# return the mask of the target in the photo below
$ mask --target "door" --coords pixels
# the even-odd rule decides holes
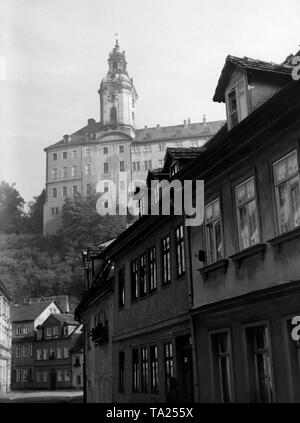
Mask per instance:
[[[194,398],[193,391],[193,375],[192,356],[191,339],[189,335],[187,335],[176,338],[176,361],[178,380],[178,388],[183,402],[193,402]]]
[[[50,374],[50,388],[51,390],[55,390],[56,388],[56,373],[55,369],[52,368]]]

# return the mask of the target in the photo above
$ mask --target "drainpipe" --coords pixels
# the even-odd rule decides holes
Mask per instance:
[[[188,287],[188,308],[190,312],[193,307],[193,296],[194,292],[193,287],[193,272],[192,265],[191,242],[191,238],[190,227],[185,225],[185,218],[184,221],[185,243],[186,265],[186,272]],[[194,400],[196,403],[195,399],[199,400],[199,393],[198,372],[198,368],[196,348],[196,340],[194,322],[192,315],[190,314],[191,335],[192,347],[192,356],[193,364],[194,372],[193,370],[194,382]]]
[[[86,383],[86,376],[87,378],[86,371],[86,327],[84,323],[83,328],[83,336],[84,340],[83,345],[84,343],[83,356],[83,401],[85,405],[87,402]]]

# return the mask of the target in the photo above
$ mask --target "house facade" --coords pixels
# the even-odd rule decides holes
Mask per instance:
[[[0,395],[10,392],[11,380],[11,366],[12,344],[12,331],[10,309],[13,299],[10,293],[4,284],[0,280]]]
[[[84,386],[84,336],[81,330],[80,333],[73,334],[73,342],[70,351],[72,367],[72,389],[78,389],[83,390]]]
[[[158,124],[156,127],[137,129],[135,123],[135,110],[138,96],[132,79],[128,73],[125,52],[120,50],[118,41],[109,56],[107,74],[102,80],[98,91],[100,102],[100,120],[88,119],[87,125],[70,135],[64,135],[61,140],[45,148],[46,156],[46,189],[47,197],[44,209],[44,234],[54,234],[61,226],[61,210],[66,198],[74,196],[78,193],[87,196],[96,191],[102,193],[103,207],[105,207],[106,193],[112,194],[115,186],[115,203],[127,204],[128,196],[136,186],[144,185],[149,170],[163,166],[163,160],[167,147],[196,147],[201,146],[218,131],[224,121],[207,122],[205,116],[201,122],[195,123],[186,118],[182,124],[162,127]]]
[[[185,174],[205,181],[205,218],[202,227],[190,229],[193,273],[193,307],[191,314],[195,336],[196,366],[196,399],[201,402],[298,402],[300,385],[299,342],[292,338],[293,318],[300,315],[300,266],[299,262],[300,242],[300,181],[299,177],[300,85],[291,78],[291,68],[287,63],[276,65],[246,58],[241,59],[228,56],[214,95],[215,101],[224,101],[227,109],[228,125],[206,145],[207,149],[199,159],[196,169]]]
[[[25,389],[35,389],[36,383],[35,385],[34,366],[35,362],[34,355],[34,345],[36,338],[36,329],[50,315],[56,313],[60,313],[60,310],[53,301],[42,301],[38,302],[15,305],[11,308],[12,331],[12,361],[11,384],[12,390]]]
[[[74,343],[74,336],[77,339],[79,324],[74,319],[72,314],[51,314],[42,324],[37,326],[37,336],[34,348],[34,377],[36,389],[48,389],[52,390],[65,389],[69,389],[73,387],[72,370],[72,359],[70,351]]]

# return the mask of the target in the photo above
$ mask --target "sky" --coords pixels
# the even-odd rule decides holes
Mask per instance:
[[[179,124],[189,117],[192,122],[201,122],[204,113],[208,121],[225,119],[225,105],[212,102],[215,88],[227,55],[245,56],[280,63],[290,54],[298,52],[300,41],[299,25],[300,17],[300,0],[165,0],[1,0],[0,19],[0,180],[14,183],[25,200],[29,201],[41,192],[45,184],[45,147],[86,125],[88,118],[100,119],[99,100],[97,90],[108,69],[107,60],[117,33],[121,50],[126,50],[129,74],[133,79],[139,96],[136,112],[136,127]]]

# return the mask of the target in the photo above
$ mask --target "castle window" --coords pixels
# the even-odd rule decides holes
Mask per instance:
[[[53,198],[56,198],[57,196],[57,188],[53,188],[52,190],[52,194]]]
[[[63,152],[63,159],[67,159],[67,152]]]
[[[85,167],[85,174],[86,176],[90,176],[91,174],[91,164],[86,164]]]
[[[116,124],[117,122],[117,111],[115,106],[114,105],[111,109],[111,122],[112,124]]]
[[[124,153],[124,147],[125,146],[121,145],[119,147],[119,153]]]
[[[77,150],[73,150],[72,153],[72,158],[77,158]]]
[[[124,172],[125,170],[125,166],[124,161],[120,161],[120,172]]]
[[[72,177],[77,177],[78,175],[78,170],[77,166],[72,166]]]
[[[67,188],[65,185],[62,190],[63,195],[64,197],[67,196]]]
[[[63,167],[62,170],[62,178],[65,179],[67,178],[67,167]]]
[[[55,162],[57,159],[57,153],[53,153],[52,158]]]
[[[104,162],[104,174],[108,174],[109,170],[108,166],[108,162]]]
[[[77,194],[78,190],[77,184],[76,186],[75,184],[72,188],[73,195]]]
[[[86,148],[85,153],[86,157],[90,157],[91,155],[91,149],[90,148]]]
[[[52,179],[55,180],[57,179],[57,168],[53,168],[51,172]]]
[[[103,150],[103,154],[106,155],[108,154],[108,147],[104,147]]]

